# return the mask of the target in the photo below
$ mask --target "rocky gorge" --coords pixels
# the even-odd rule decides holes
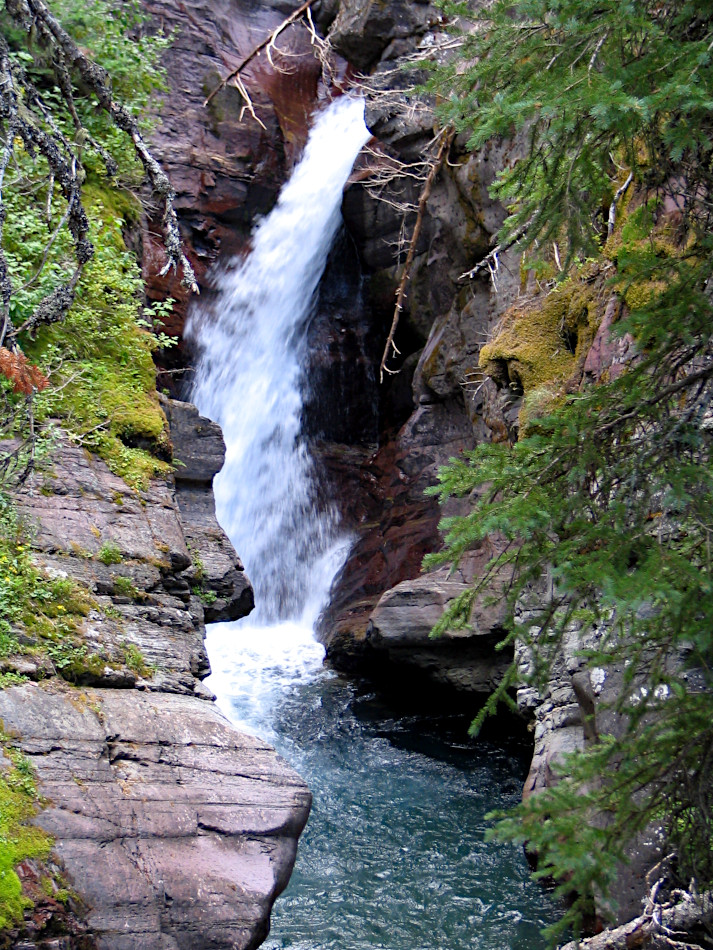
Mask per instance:
[[[237,732],[214,707],[212,693],[201,683],[210,669],[203,642],[205,619],[235,619],[252,609],[252,590],[236,554],[215,520],[210,484],[225,454],[220,431],[187,403],[164,402],[172,426],[176,457],[185,460],[175,481],[155,482],[140,497],[102,463],[67,442],[60,444],[40,487],[31,481],[20,499],[21,510],[37,529],[34,541],[37,564],[52,576],[76,579],[93,594],[83,633],[84,649],[74,660],[76,668],[70,676],[59,658],[40,667],[30,659],[10,661],[6,668],[30,677],[33,682],[4,690],[0,697],[3,727],[31,763],[47,805],[37,821],[54,837],[54,852],[76,895],[82,921],[67,928],[62,904],[40,890],[38,873],[29,861],[23,872],[36,901],[32,919],[12,946],[194,947],[199,946],[257,946],[265,936],[271,904],[290,876],[298,837],[309,812],[310,796],[305,784],[266,744]]]
[[[441,37],[442,13],[429,0],[317,0],[309,6],[313,27],[338,54],[330,73],[325,72],[306,24],[295,22],[279,35],[288,66],[278,69],[260,54],[240,74],[251,103],[234,83],[220,84],[298,6],[290,0],[141,0],[153,23],[173,36],[164,56],[169,88],[162,94],[151,141],[174,186],[181,233],[201,285],[204,320],[219,317],[215,274],[223,263],[249,250],[255,221],[268,213],[300,155],[315,107],[347,86],[365,90],[370,141],[343,194],[344,233],[326,268],[308,335],[310,395],[303,414],[310,447],[353,542],[317,626],[330,666],[350,676],[368,676],[396,696],[416,690],[459,708],[474,709],[497,687],[513,654],[496,650],[505,620],[499,580],[474,605],[468,628],[433,639],[429,633],[445,607],[478,577],[502,541],[496,535],[464,557],[457,571],[421,572],[423,556],[440,547],[439,520],[465,511],[467,502],[451,500],[443,511],[423,490],[434,484],[439,467],[482,442],[516,440],[525,392],[563,375],[575,386],[613,374],[630,358],[631,340],[609,338],[614,304],[597,325],[579,308],[571,326],[561,313],[537,330],[547,354],[519,326],[521,301],[537,295],[536,279],[513,250],[501,253],[497,274],[462,278],[488,252],[506,213],[487,191],[498,173],[522,153],[517,138],[471,153],[457,135],[433,181],[394,342],[398,350],[381,385],[378,370],[417,208],[437,129],[429,106],[413,110],[403,90],[402,64]],[[238,555],[216,520],[211,485],[225,458],[220,430],[191,406],[196,344],[184,334],[192,302],[173,274],[160,276],[164,261],[156,221],[146,217],[133,241],[139,247],[149,300],[176,300],[163,328],[181,341],[158,355],[158,387],[171,441],[174,472],[138,493],[83,448],[60,439],[49,465],[17,494],[19,509],[33,527],[34,560],[49,576],[75,578],[93,598],[82,634],[91,662],[78,658],[70,687],[50,662],[19,658],[5,668],[31,680],[0,691],[2,728],[32,765],[45,804],[36,822],[53,836],[55,857],[74,893],[69,913],[53,894],[41,894],[38,867],[27,861],[22,882],[36,904],[24,930],[8,934],[8,947],[256,948],[266,936],[272,903],[287,883],[311,802],[305,782],[264,742],[238,732],[217,710],[203,681],[211,669],[204,646],[205,624],[234,620],[251,612],[254,594]],[[593,680],[579,656],[582,645],[575,629],[545,691],[518,690],[519,718],[503,719],[502,731],[535,735],[525,797],[556,782],[556,763],[610,726],[607,703],[621,670]],[[636,915],[658,844],[652,834],[618,884],[619,905],[609,922],[623,923]],[[413,180],[400,171],[421,164]]]

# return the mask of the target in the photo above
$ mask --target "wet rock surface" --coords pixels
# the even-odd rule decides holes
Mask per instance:
[[[420,576],[423,555],[440,547],[439,520],[461,509],[454,503],[445,511],[423,491],[436,482],[439,467],[486,439],[509,437],[520,406],[514,406],[479,369],[479,353],[502,314],[520,292],[519,258],[504,253],[496,291],[488,276],[466,283],[459,278],[487,251],[504,218],[504,209],[489,197],[488,188],[498,171],[518,154],[516,145],[505,143],[471,156],[457,138],[429,198],[396,339],[401,356],[388,364],[398,375],[387,375],[379,391],[380,433],[377,447],[360,458],[358,478],[335,476],[339,494],[345,498],[344,519],[358,537],[348,560],[336,581],[318,632],[333,663],[343,668],[358,668],[360,657],[371,653],[374,643],[367,643],[367,631],[378,627],[372,613],[382,597]],[[407,235],[413,229],[415,214],[398,206],[418,203],[419,182],[384,187],[381,201],[368,184],[368,161],[345,194],[343,212],[365,272],[364,296],[373,322],[372,336],[385,340],[391,322],[400,270],[398,244],[404,223]],[[384,5],[366,0],[344,0],[334,12],[328,35],[340,53],[351,57],[352,38],[361,37],[362,67],[371,69],[376,77],[390,73],[399,58],[413,51],[439,28],[440,12],[430,3]],[[420,162],[434,134],[434,118],[428,109],[407,106],[407,99],[398,93],[376,97],[367,107],[367,124],[377,138],[382,159],[370,157],[371,162]],[[435,680],[442,680],[438,657],[443,658],[443,676],[451,677],[448,652],[442,644],[426,664]],[[355,483],[359,486],[362,503],[351,503]],[[419,609],[414,606],[413,627],[422,623]],[[397,68],[392,82],[396,85],[406,81]]]
[[[297,6],[280,0],[264,0],[260,3],[230,0],[186,0],[180,4],[164,0],[141,0],[153,28],[160,28],[174,36],[162,59],[167,73],[167,91],[161,95],[157,123],[151,134],[152,145],[176,192],[175,206],[187,252],[203,290],[210,286],[213,266],[245,251],[255,215],[268,213],[304,142],[311,113],[316,103],[320,71],[305,28],[294,26],[282,32],[278,45],[287,55],[284,69],[274,69],[263,51],[240,73],[253,103],[256,118],[252,116],[239,89],[232,82],[216,92],[220,84]],[[170,295],[177,302],[163,327],[166,332],[181,338],[190,304],[189,296],[176,274],[159,275],[165,261],[159,221],[147,221],[142,233],[143,269],[149,299],[164,300]],[[175,370],[186,366],[191,357],[183,343],[161,354],[161,366]],[[160,383],[177,396],[182,389],[180,374],[165,374]]]
[[[145,492],[134,492],[99,460],[62,437],[49,467],[26,485],[18,498],[19,510],[34,532],[35,561],[52,575],[72,578],[85,588],[92,606],[79,632],[85,650],[70,674],[57,660],[16,657],[10,667],[36,681],[0,692],[0,717],[14,744],[29,758],[47,804],[37,822],[55,837],[55,853],[71,886],[86,907],[86,919],[62,947],[136,948],[253,948],[265,938],[272,901],[287,883],[310,804],[309,791],[296,773],[261,741],[239,734],[210,701],[213,695],[202,683],[210,668],[204,646],[205,616],[224,621],[250,612],[253,591],[236,554],[215,518],[211,481],[223,462],[224,448],[219,429],[190,405],[165,400],[176,458],[185,460],[176,478],[154,479]],[[45,947],[29,938],[17,946]]]

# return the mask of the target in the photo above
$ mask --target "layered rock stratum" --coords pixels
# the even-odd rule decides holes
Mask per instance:
[[[5,731],[32,766],[44,804],[35,821],[54,837],[54,853],[68,882],[86,910],[81,938],[64,937],[61,946],[151,950],[258,947],[267,933],[272,902],[287,883],[310,805],[310,793],[298,775],[265,742],[239,733],[216,707],[203,681],[210,669],[204,645],[206,611],[214,621],[242,617],[252,608],[252,589],[236,554],[215,518],[211,482],[225,454],[220,430],[188,404],[166,401],[178,466],[176,478],[154,479],[146,492],[134,492],[100,460],[62,439],[51,464],[18,495],[19,509],[32,531],[36,563],[51,575],[72,578],[87,590],[93,605],[80,631],[85,648],[68,675],[60,659],[16,659],[13,667],[34,681],[0,691],[0,716]],[[26,934],[16,947],[53,947],[51,914],[31,940]]]

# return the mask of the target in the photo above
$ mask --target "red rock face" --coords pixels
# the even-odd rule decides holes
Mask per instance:
[[[202,288],[210,284],[210,269],[219,257],[227,258],[245,250],[254,215],[268,212],[304,143],[311,114],[317,101],[320,69],[311,48],[307,31],[298,26],[287,28],[278,39],[278,47],[285,55],[273,57],[275,69],[263,51],[240,73],[257,117],[251,115],[235,83],[229,83],[206,103],[210,95],[286,16],[284,3],[274,0],[254,4],[244,0],[143,0],[153,22],[176,37],[164,56],[169,89],[160,99],[158,122],[151,136],[154,152],[162,163],[176,191],[176,206],[187,252]],[[177,303],[164,329],[170,334],[181,337],[190,301],[178,275],[158,276],[165,261],[159,221],[147,221],[143,236],[143,266],[149,300],[175,299]],[[163,364],[174,368],[186,365],[187,357],[181,346],[166,353]],[[166,376],[160,383],[174,389],[172,377]]]
[[[335,661],[339,662],[340,654],[355,655],[364,639],[372,610],[386,589],[419,575],[424,555],[438,546],[437,525],[443,514],[436,501],[424,495],[425,488],[435,482],[437,468],[472,444],[472,429],[465,415],[451,404],[420,405],[407,423],[373,455],[364,458],[355,475],[353,459],[349,459],[350,473],[327,459],[327,464],[342,492],[342,497],[360,495],[360,506],[344,504],[345,515],[356,515],[352,524],[359,537],[335,586],[331,603],[321,620],[319,632]]]

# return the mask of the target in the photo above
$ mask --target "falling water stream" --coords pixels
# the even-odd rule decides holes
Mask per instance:
[[[255,590],[257,609],[246,619],[209,628],[208,648],[214,673],[209,682],[226,712],[241,727],[268,739],[308,781],[315,799],[290,886],[276,904],[267,947],[306,950],[537,950],[544,945],[538,930],[554,916],[548,896],[530,880],[522,853],[513,847],[483,842],[486,812],[517,802],[525,761],[524,751],[485,743],[469,744],[462,720],[404,709],[397,715],[375,696],[323,668],[323,648],[313,639],[314,624],[351,543],[340,531],[335,509],[318,492],[318,477],[300,428],[305,389],[306,334],[329,249],[340,226],[341,194],[358,152],[368,138],[361,101],[343,97],[317,115],[303,157],[271,213],[255,228],[250,255],[228,267],[218,279],[218,305],[211,314],[195,314],[191,325],[200,356],[193,398],[200,410],[223,426],[227,462],[214,483],[218,517],[244,561]]]

